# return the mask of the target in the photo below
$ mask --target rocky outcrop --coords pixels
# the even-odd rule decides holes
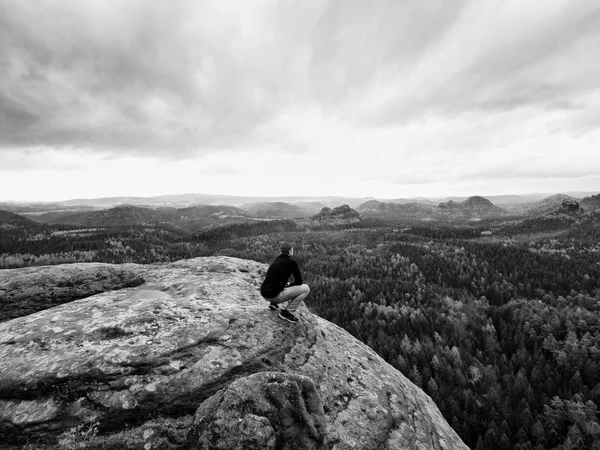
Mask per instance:
[[[577,199],[573,197],[563,194],[556,194],[538,201],[531,204],[526,205],[525,213],[529,215],[537,216],[556,211],[562,206],[562,202],[566,200],[571,200],[576,201]]]
[[[0,442],[16,444],[44,439],[51,443],[80,439],[72,448],[98,448],[113,445],[123,449],[182,448],[298,448],[288,441],[293,438],[314,449],[463,449],[467,448],[448,425],[431,399],[370,349],[343,330],[301,308],[299,325],[288,324],[271,312],[257,290],[267,267],[256,262],[225,257],[190,259],[166,265],[125,265],[127,272],[144,280],[143,285],[106,291],[0,324]],[[65,270],[65,266],[38,267],[35,273],[49,284]],[[92,270],[116,268],[110,264],[88,265]],[[84,434],[73,430],[98,430]]]
[[[330,223],[352,223],[360,221],[360,214],[348,205],[344,204],[344,205],[339,206],[332,209],[328,207],[323,207],[319,213],[311,217],[312,220],[321,222]]]
[[[534,219],[541,222],[548,221],[556,222],[557,220],[568,226],[579,225],[579,224],[593,220],[594,213],[586,213],[585,211],[576,200],[569,198],[563,200],[559,208],[552,212],[545,214]]]
[[[505,215],[506,211],[492,204],[492,202],[485,198],[480,196],[472,196],[461,202],[455,202],[451,200],[447,202],[440,203],[438,206],[438,213],[442,215],[446,215],[453,218],[476,218],[495,217]]]
[[[584,212],[577,201],[573,199],[564,199],[561,204],[561,206],[559,210],[559,212],[566,213],[582,213]]]

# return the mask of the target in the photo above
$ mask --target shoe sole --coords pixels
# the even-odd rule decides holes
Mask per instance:
[[[271,305],[269,305],[269,309],[274,310],[272,311],[276,311],[280,309],[279,308],[275,306]]]
[[[294,320],[296,321],[287,318],[280,315],[279,314],[279,318],[282,318],[280,319],[285,320],[289,322],[289,323],[296,324],[298,323],[298,320]]]

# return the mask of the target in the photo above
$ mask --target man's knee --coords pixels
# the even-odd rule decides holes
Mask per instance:
[[[308,285],[306,284],[302,284],[302,288],[304,289],[305,294],[309,294],[310,293],[310,289]]]

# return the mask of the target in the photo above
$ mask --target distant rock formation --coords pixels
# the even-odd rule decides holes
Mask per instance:
[[[452,217],[457,218],[461,217],[466,218],[476,218],[495,217],[505,215],[506,211],[492,204],[492,202],[485,198],[480,196],[472,196],[461,202],[456,202],[452,200],[438,204],[438,213]]]
[[[360,214],[345,203],[344,205],[339,206],[332,209],[328,207],[323,207],[319,213],[311,217],[312,221],[317,221],[331,223],[347,223],[358,222],[360,219]]]
[[[584,212],[577,201],[572,199],[564,199],[561,204],[561,206],[559,210],[560,212],[571,213],[582,213]]]
[[[585,213],[585,211],[575,199],[564,199],[561,203],[560,207],[554,211],[545,214],[537,218],[548,220],[549,219],[558,219],[571,225],[580,223],[591,219],[591,215]]]
[[[70,438],[69,430],[97,427],[98,433],[65,448],[99,448],[144,449],[164,448],[329,449],[468,449],[440,413],[432,400],[368,347],[337,326],[310,313],[304,306],[299,310],[300,323],[295,326],[281,321],[257,292],[267,267],[263,263],[226,257],[210,257],[180,261],[166,265],[144,265],[78,264],[78,271],[90,270],[90,278],[100,272],[124,271],[96,295],[0,323],[0,442],[6,445],[46,440],[51,443]],[[61,286],[66,266],[33,267],[30,274],[45,282],[45,290],[74,289],[78,286]],[[19,297],[19,285],[7,287],[7,280],[1,281],[0,291]],[[144,279],[140,286],[123,288],[121,280],[133,280]],[[46,293],[29,291],[31,303]],[[26,269],[14,269],[10,274],[26,276]]]
[[[560,208],[564,200],[570,200],[577,201],[577,199],[573,197],[563,194],[557,194],[545,198],[529,205],[528,204],[525,212],[530,215],[541,215],[546,213],[553,212]]]

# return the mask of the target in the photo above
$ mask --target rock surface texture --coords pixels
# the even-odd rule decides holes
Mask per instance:
[[[113,265],[98,263],[78,263],[55,266],[50,269],[46,267],[31,267],[19,269],[8,269],[0,270],[0,322],[23,316],[64,303],[83,298],[102,292],[141,285],[144,281],[134,270],[128,270],[127,265]]]
[[[0,324],[0,442],[16,445],[43,439],[50,443],[81,439],[74,448],[101,448],[113,443],[115,448],[274,449],[467,449],[442,416],[433,401],[373,351],[340,328],[310,313],[306,307],[299,309],[300,324],[293,325],[279,319],[257,292],[267,266],[255,262],[225,257],[195,258],[166,265],[122,265],[128,280],[144,279],[142,285],[103,292]],[[45,280],[59,279],[67,266],[47,266],[34,271]],[[103,266],[109,271],[116,266],[89,264],[90,271]]]

